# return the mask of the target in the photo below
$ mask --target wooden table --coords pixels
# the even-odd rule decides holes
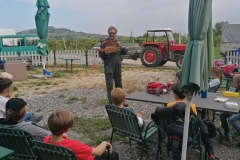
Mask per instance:
[[[9,157],[13,155],[14,153],[15,152],[11,150],[0,146],[0,160],[4,160]]]
[[[225,112],[238,113],[239,111],[239,109],[229,109],[225,107],[225,103],[215,102],[214,99],[218,97],[216,96],[223,97],[224,97],[223,94],[219,93],[214,93],[208,92],[207,94],[207,98],[202,98],[199,96],[193,97],[191,102],[195,104],[198,109],[203,109],[217,111]],[[145,91],[141,91],[143,92],[136,92],[126,96],[126,99],[129,100],[141,101],[146,102],[162,104],[166,105],[169,102],[175,101],[173,96],[173,92],[171,91],[170,90],[169,94],[161,94],[160,97],[153,94],[150,94]],[[226,97],[229,98],[229,101],[237,102],[240,107],[240,98],[236,98]]]
[[[60,59],[66,60],[66,70],[68,70],[68,60],[71,60],[71,73],[72,71],[72,67],[73,69],[72,64],[73,60],[81,60],[78,58],[62,58]]]

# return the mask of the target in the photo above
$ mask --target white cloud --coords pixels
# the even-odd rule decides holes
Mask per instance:
[[[163,27],[171,27],[175,31],[187,32],[188,16],[188,10],[189,0],[169,0],[165,1],[161,0],[119,0],[121,1],[106,0],[48,0],[51,8],[63,9],[64,12],[71,12],[71,10],[75,10],[86,14],[91,17],[87,20],[83,24],[81,19],[76,20],[77,16],[73,18],[71,24],[63,24],[63,26],[67,26],[69,29],[78,30],[81,28],[81,31],[92,33],[106,33],[107,28],[111,25],[116,26],[119,30],[119,34],[125,35],[129,35],[132,29],[134,35],[142,35],[146,30],[150,28]],[[232,20],[233,21],[238,18],[238,6],[240,6],[240,0],[231,0],[231,4],[229,0],[213,0],[213,21],[229,20],[230,24]],[[21,0],[30,3],[35,3],[35,1],[31,0]],[[63,23],[67,20],[62,20]],[[53,17],[57,17],[57,16],[52,15]]]

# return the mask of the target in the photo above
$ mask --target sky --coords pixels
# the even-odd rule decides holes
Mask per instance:
[[[53,26],[57,28],[67,28],[71,30],[84,32],[86,33],[107,34],[107,30],[110,25],[115,26],[118,30],[118,35],[129,36],[132,30],[133,36],[139,36],[146,33],[147,29],[158,28],[171,28],[175,32],[188,33],[188,14],[189,0],[120,0],[116,1],[112,0],[48,0],[50,7],[49,11],[51,15],[50,18],[49,26]],[[34,17],[37,11],[36,0],[0,0],[0,29],[15,29],[15,32],[36,28]],[[240,24],[240,11],[239,13],[240,0],[213,0],[213,24],[220,21],[227,21],[232,24]]]

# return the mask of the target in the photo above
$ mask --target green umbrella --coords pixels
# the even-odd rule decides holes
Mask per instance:
[[[187,106],[185,111],[184,132],[182,154],[182,159],[186,159],[186,150],[188,135],[188,130],[190,110],[190,102],[193,95],[208,90],[208,73],[210,69],[213,65],[213,45],[212,22],[212,0],[190,0],[189,7],[188,29],[189,31],[189,41],[185,52],[184,61],[182,67],[182,73],[180,82],[181,90],[186,94],[187,98]]]
[[[45,56],[48,54],[47,36],[48,34],[48,27],[50,15],[48,11],[48,7],[49,9],[50,7],[47,0],[37,0],[37,4],[36,5],[38,8],[38,10],[35,16],[35,20],[37,31],[37,33],[40,39],[38,46],[38,54]]]

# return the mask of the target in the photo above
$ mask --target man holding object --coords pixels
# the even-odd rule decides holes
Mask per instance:
[[[119,42],[116,38],[117,33],[117,29],[115,27],[111,26],[110,26],[108,30],[109,37],[106,39],[106,42],[103,42],[100,47],[101,49],[105,49],[109,47],[109,43],[107,41],[116,41],[115,48],[116,46],[117,50],[116,52],[109,51],[103,52],[99,52],[99,56],[103,59],[104,65],[104,70],[106,83],[108,99],[109,103],[111,104],[113,103],[111,97],[111,92],[113,89],[113,81],[114,79],[116,89],[117,88],[122,88],[121,68],[121,55],[123,55],[127,54],[127,50],[120,40]],[[127,106],[127,104],[124,105]]]

